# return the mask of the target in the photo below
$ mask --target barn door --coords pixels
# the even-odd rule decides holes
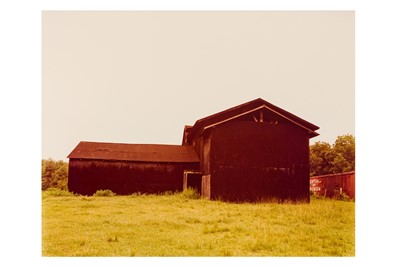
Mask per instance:
[[[199,171],[191,171],[185,170],[184,173],[183,189],[185,190],[186,189],[191,188],[195,190],[200,194],[202,194],[202,173]]]

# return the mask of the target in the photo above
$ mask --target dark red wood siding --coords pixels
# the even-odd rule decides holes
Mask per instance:
[[[254,201],[275,198],[281,200],[302,200],[309,201],[309,136],[302,129],[290,124],[282,124],[260,123],[249,121],[233,121],[211,128],[209,133],[202,134],[209,137],[209,147],[203,145],[202,171],[204,175],[210,174],[210,198],[231,201]]]
[[[98,160],[70,159],[69,166],[69,174],[68,187],[70,191],[84,195],[92,195],[98,190],[109,189],[118,194],[123,195],[128,195],[136,192],[147,193],[159,193],[169,191],[181,191],[183,187],[183,170],[196,170],[200,167],[198,163],[174,162],[169,163],[122,161],[108,161]]]
[[[319,195],[329,197],[333,197],[341,192],[345,193],[351,198],[355,199],[355,173],[354,171],[348,172],[336,174],[318,176],[314,176],[310,178],[310,190],[315,193]]]

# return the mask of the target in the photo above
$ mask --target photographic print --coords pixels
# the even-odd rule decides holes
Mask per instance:
[[[42,11],[42,256],[53,257],[97,256],[102,257],[228,257],[318,257],[355,256],[355,15],[353,11]]]

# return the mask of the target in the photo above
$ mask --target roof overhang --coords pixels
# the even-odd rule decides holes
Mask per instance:
[[[168,163],[184,163],[199,162],[199,159],[193,147],[191,146],[173,145],[151,144],[136,144],[114,143],[92,142],[81,141],[66,158],[73,159],[100,160],[115,161],[126,161]]]
[[[319,127],[297,116],[274,105],[260,98],[249,102],[230,108],[226,110],[204,118],[197,120],[193,127],[191,129],[188,135],[188,139],[193,139],[196,135],[201,134],[203,131],[213,127],[233,120],[256,111],[259,110],[265,109],[279,116],[293,124],[305,130],[310,138],[320,135],[315,131],[319,129]]]
[[[286,116],[279,113],[273,109],[263,104],[263,105],[245,112],[239,114],[220,121],[213,124],[208,125],[203,128],[203,131],[209,128],[213,127],[217,125],[222,124],[235,119],[242,116],[246,115],[258,110],[264,109],[264,108],[275,113],[276,114],[282,117],[296,125],[304,129],[310,134],[317,136],[319,135],[319,134],[297,122],[291,119]]]

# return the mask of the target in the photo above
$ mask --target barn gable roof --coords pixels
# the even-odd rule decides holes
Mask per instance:
[[[316,131],[319,127],[297,116],[274,105],[260,98],[253,100],[206,117],[201,119],[197,120],[193,127],[192,127],[188,136],[189,139],[193,139],[196,135],[201,133],[204,130],[213,126],[224,123],[237,118],[244,115],[254,112],[258,110],[266,109],[271,112],[285,120],[286,120],[306,130],[310,137],[310,138],[320,135]]]
[[[191,146],[171,145],[149,144],[131,144],[115,143],[93,142],[89,142],[81,141],[67,157],[70,159],[90,159],[101,160],[124,161],[156,162],[199,162],[199,159],[193,147]]]

